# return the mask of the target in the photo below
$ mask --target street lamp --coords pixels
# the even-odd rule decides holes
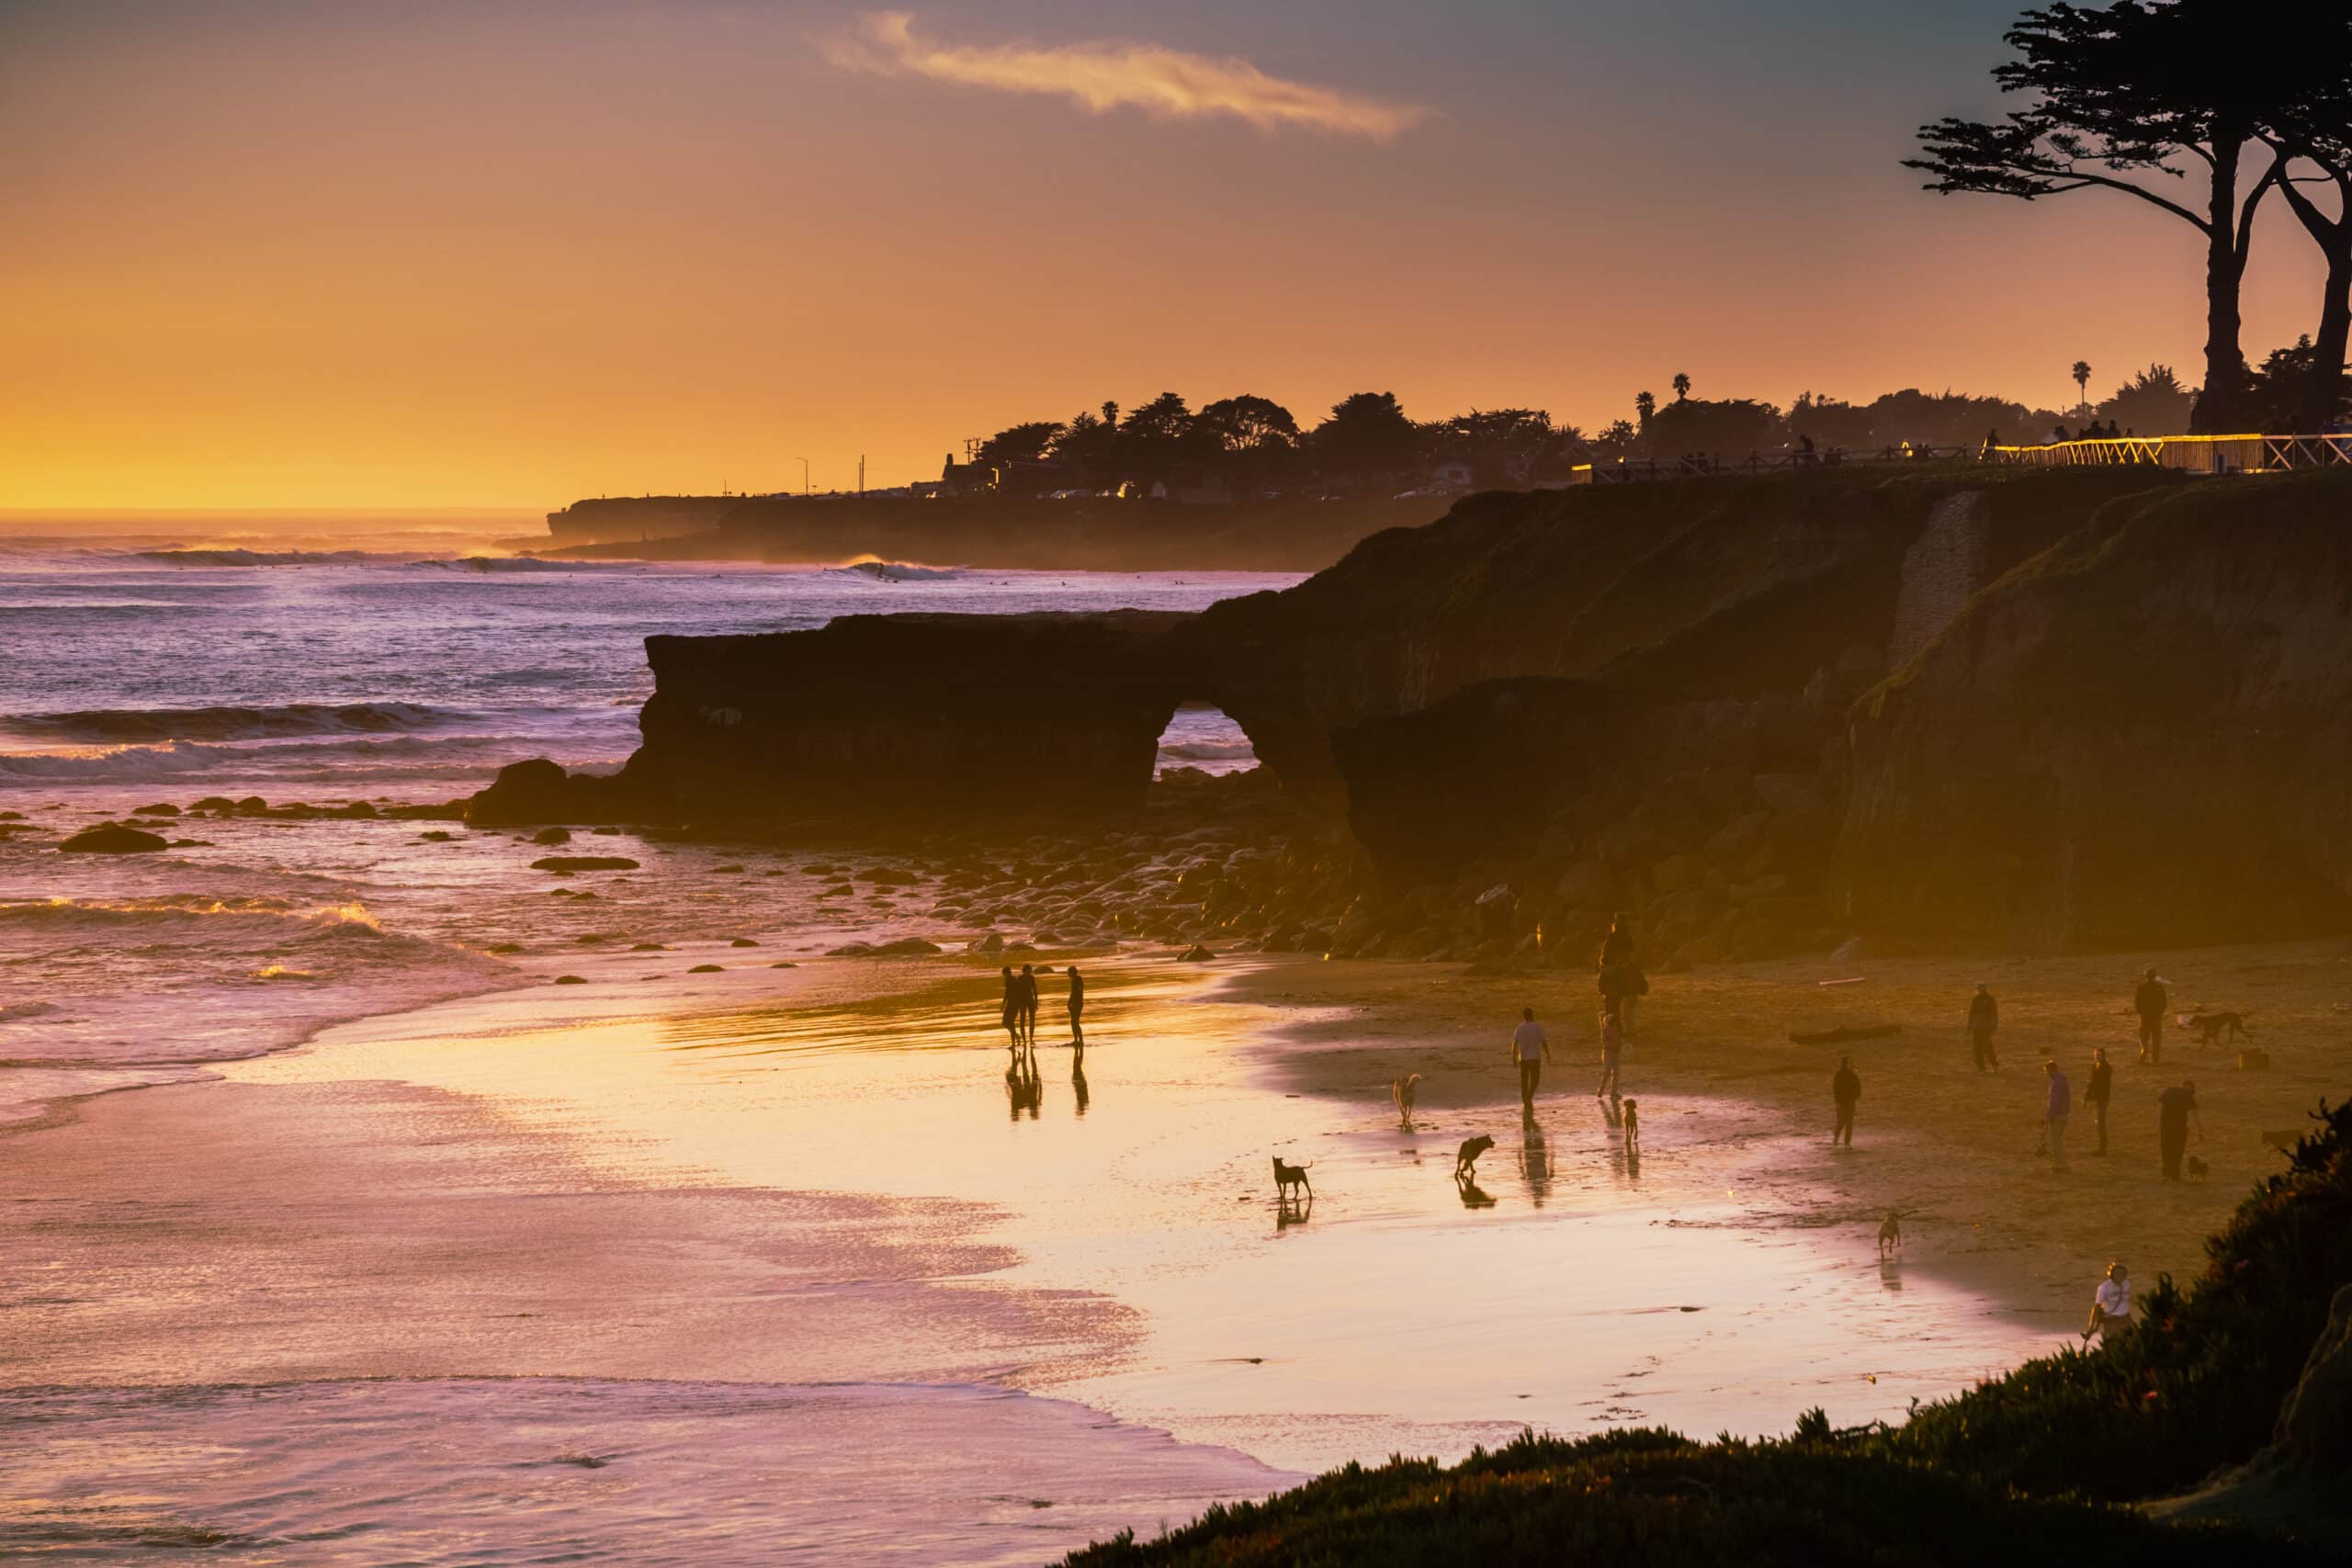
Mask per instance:
[[[810,493],[809,468],[808,459],[804,457],[797,459],[802,463],[804,470],[804,498]]]

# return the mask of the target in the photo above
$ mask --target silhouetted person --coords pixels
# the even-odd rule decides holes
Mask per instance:
[[[1069,987],[1067,1004],[1073,1044],[1082,1050],[1084,1042],[1082,1018],[1085,998],[1085,983],[1082,976],[1074,964],[1066,969]]]
[[[2164,1021],[2168,1003],[2168,993],[2154,968],[2149,968],[2134,992],[2133,1007],[2139,1021],[2140,1062],[2152,1066],[2160,1064]]]
[[[1605,1010],[1615,1014],[1625,1037],[1630,1039],[1634,999],[1648,990],[1648,983],[1636,960],[1638,951],[1630,919],[1622,912],[1613,917],[1611,925],[1601,944],[1597,982]]]
[[[2053,444],[2064,444],[2071,439],[2066,427],[2062,424],[2057,424],[2053,429],[2052,436]]]
[[[1531,1007],[1522,1010],[1522,1021],[1515,1029],[1512,1041],[1513,1055],[1518,1066],[1520,1088],[1523,1109],[1532,1116],[1532,1101],[1539,1086],[1543,1063],[1549,1056],[1548,1042],[1542,1025],[1535,1021],[1534,1010]]]
[[[2044,1149],[2056,1166],[2064,1167],[2066,1162],[2064,1141],[2072,1108],[2071,1082],[2054,1060],[2046,1060],[2044,1066],[2048,1087],[2045,1112]]]
[[[1836,1118],[1833,1129],[1833,1146],[1842,1144],[1850,1148],[1852,1141],[1855,1111],[1861,1094],[1861,1080],[1853,1066],[1850,1056],[1841,1056],[1838,1068],[1833,1077],[1832,1089]]]
[[[1001,968],[1003,987],[1001,1009],[1001,1025],[1009,1034],[1009,1049],[1017,1052],[1021,1042],[1019,1030],[1020,1019],[1019,985],[1010,964]]]
[[[1033,964],[1023,964],[1016,983],[1016,995],[1020,1030],[1023,1038],[1034,1044],[1035,1037],[1035,1024],[1039,1003],[1039,990],[1037,978]]]
[[[2111,1094],[2112,1068],[2102,1047],[2095,1050],[2083,1097],[2085,1104],[2093,1111],[2098,1143],[2095,1153],[2103,1156],[2108,1153],[2108,1111]]]
[[[2000,436],[1996,426],[1988,430],[1984,445],[1984,455],[1990,455],[2000,446]]]
[[[2160,1147],[2164,1180],[2179,1181],[2181,1166],[2192,1124],[2196,1124],[2198,1137],[2201,1142],[2201,1124],[2197,1115],[2196,1087],[2192,1081],[2184,1081],[2179,1087],[2162,1091],[2158,1096]]]
[[[1998,1027],[1998,1005],[1986,985],[1980,983],[1970,1003],[1967,1023],[1974,1068],[1979,1073],[1997,1068],[1998,1063],[1994,1043]]]
[[[1619,1095],[1620,1073],[1623,1038],[1620,1021],[1615,1013],[1604,1010],[1600,1016],[1600,1032],[1603,1070],[1595,1094],[1599,1099],[1614,1100]]]

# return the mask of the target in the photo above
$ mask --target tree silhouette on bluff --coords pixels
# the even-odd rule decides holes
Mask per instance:
[[[2087,386],[2093,371],[2087,360],[2077,360],[2072,367],[2072,376],[2078,387],[2078,402],[2085,407],[2088,405]]]
[[[2312,0],[2258,0],[2226,6],[2198,0],[2165,6],[2124,0],[2102,10],[2064,5],[2027,12],[2004,38],[2018,56],[1993,72],[2003,91],[2030,95],[2029,106],[1991,122],[1948,118],[1920,128],[1921,155],[1904,164],[1934,176],[1926,188],[1945,193],[1985,193],[2030,200],[2093,188],[2126,193],[2197,229],[2206,240],[2207,372],[2194,428],[2219,431],[2239,420],[2247,377],[2241,344],[2241,294],[2256,209],[2284,172],[2277,155],[2247,187],[2239,167],[2278,103],[2278,45],[2246,13],[2274,5],[2309,5]],[[2202,206],[2166,195],[2157,181],[2188,181],[2192,168],[2204,178]]]

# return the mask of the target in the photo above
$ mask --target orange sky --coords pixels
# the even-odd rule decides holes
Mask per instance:
[[[1985,107],[2006,4],[1957,0],[1926,21],[1858,0],[1409,4],[964,4],[890,16],[837,6],[532,0],[361,6],[286,0],[14,0],[0,23],[0,508],[553,506],[582,494],[797,486],[804,455],[820,487],[928,477],[964,435],[1173,389],[1194,400],[1255,390],[1312,417],[1352,389],[1394,389],[1418,417],[1524,402],[1595,428],[1686,369],[1702,397],[1950,387],[2059,403],[2076,357],[2097,366],[2096,392],[2154,358],[2199,376],[2199,247],[2188,229],[2092,194],[2034,205],[1927,196],[1897,164],[1919,119]],[[2307,243],[2278,211],[2257,246],[2245,344],[2255,355],[2312,326],[2320,276]]]

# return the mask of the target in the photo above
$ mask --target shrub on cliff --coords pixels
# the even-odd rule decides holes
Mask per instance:
[[[1654,1429],[1610,1434],[1570,1442],[1524,1436],[1494,1454],[1479,1451],[1455,1468],[1399,1459],[1370,1471],[1351,1464],[1264,1503],[1213,1507],[1197,1522],[1153,1542],[1125,1535],[1069,1557],[1070,1568],[1125,1568],[1128,1565],[1347,1564],[1351,1568],[1452,1562],[1492,1565],[1590,1563],[1627,1568],[1717,1568],[1747,1562],[1858,1565],[2049,1562],[2200,1564],[2243,1560],[2252,1542],[2234,1533],[2167,1529],[2123,1511],[2015,1498],[1967,1481],[1802,1444],[1696,1443]]]
[[[1870,1452],[2038,1495],[2069,1494],[2108,1500],[2144,1498],[2187,1488],[2222,1466],[2244,1461],[2263,1445],[2324,1325],[2334,1292],[2352,1280],[2352,1103],[2330,1110],[2324,1102],[2285,1173],[2269,1178],[2242,1202],[2226,1226],[2207,1243],[2209,1268],[2184,1292],[2166,1275],[2143,1299],[2140,1318],[2088,1353],[2068,1351],[2030,1362],[1964,1394],[1921,1408],[1907,1424],[1863,1444]]]

